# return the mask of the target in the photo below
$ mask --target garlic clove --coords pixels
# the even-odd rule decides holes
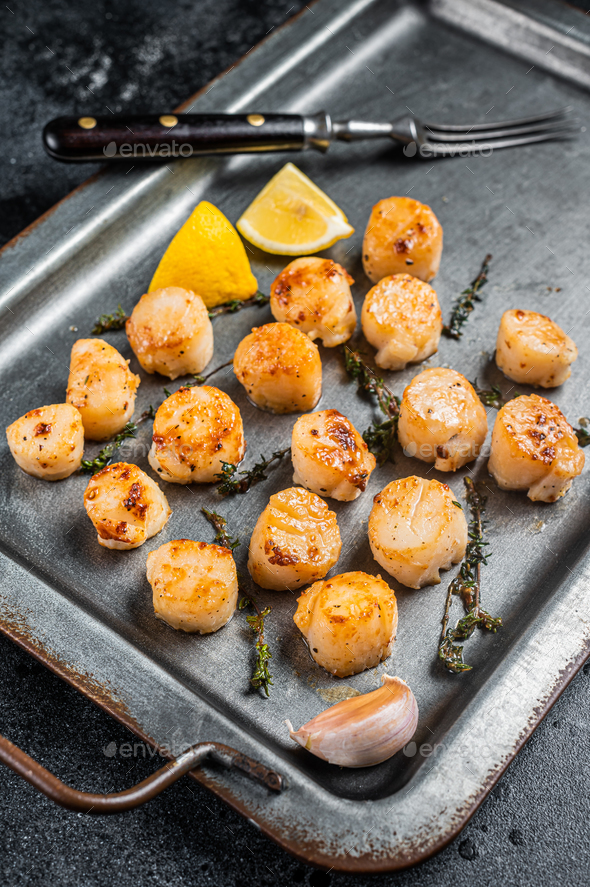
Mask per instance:
[[[382,675],[383,686],[368,693],[344,700],[328,708],[295,732],[290,721],[286,721],[291,738],[300,745],[321,759],[333,764],[353,768],[372,766],[387,760],[406,745],[415,733],[419,714],[416,699],[407,684],[401,678]]]

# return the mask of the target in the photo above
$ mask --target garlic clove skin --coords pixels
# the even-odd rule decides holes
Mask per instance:
[[[412,691],[401,678],[382,675],[383,686],[373,691],[340,702],[328,708],[295,732],[290,721],[286,721],[291,738],[308,751],[329,763],[351,768],[374,766],[390,758],[410,741],[416,730],[419,714],[417,703]]]

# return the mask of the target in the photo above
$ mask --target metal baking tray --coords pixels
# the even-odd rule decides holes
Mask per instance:
[[[185,636],[154,620],[145,569],[146,554],[168,539],[186,537],[211,541],[212,533],[199,508],[215,506],[242,541],[236,559],[243,570],[249,532],[270,494],[291,484],[291,466],[284,462],[247,496],[221,501],[209,487],[165,486],[174,514],[163,532],[139,549],[122,554],[101,548],[82,506],[85,476],[49,485],[17,470],[3,438],[0,445],[1,630],[145,739],[175,755],[200,740],[216,740],[237,748],[287,776],[288,790],[273,795],[237,775],[201,768],[192,774],[297,857],[330,868],[373,872],[407,867],[437,851],[458,833],[590,652],[589,471],[557,505],[532,504],[524,495],[492,491],[488,509],[492,558],[484,573],[483,604],[505,623],[497,635],[476,634],[465,650],[474,671],[455,677],[439,667],[436,651],[447,583],[416,592],[394,586],[400,609],[398,639],[391,658],[377,668],[340,682],[312,663],[292,621],[296,598],[287,593],[258,593],[273,609],[268,624],[274,682],[270,700],[248,689],[253,644],[242,615],[213,637]],[[198,111],[328,111],[343,118],[390,119],[409,108],[419,117],[453,122],[514,117],[572,104],[583,119],[589,110],[590,21],[562,3],[450,0],[416,2],[320,0],[183,106]],[[516,305],[548,313],[575,338],[581,350],[570,381],[550,394],[573,422],[588,412],[590,220],[581,196],[590,182],[589,146],[583,134],[576,142],[541,144],[480,157],[419,162],[381,142],[334,146],[328,155],[291,158],[342,206],[357,232],[327,252],[352,272],[357,308],[369,286],[361,267],[361,238],[373,202],[393,194],[409,194],[431,205],[444,226],[445,245],[440,273],[434,283],[447,317],[454,298],[476,273],[485,253],[494,253],[489,285],[460,342],[445,340],[429,365],[447,364],[487,385],[503,381],[491,358],[500,315]],[[0,399],[4,425],[36,406],[64,400],[71,343],[89,334],[97,314],[121,304],[129,311],[144,291],[165,247],[198,200],[207,197],[234,220],[287,157],[274,155],[184,160],[164,166],[109,169],[92,178],[4,249],[0,266],[3,311],[0,335]],[[289,741],[284,719],[298,726],[327,706],[328,691],[343,683],[364,692],[378,686],[384,671],[404,677],[415,693],[421,714],[414,746],[378,767],[353,772],[321,763]],[[366,524],[373,495],[394,477],[426,473],[429,466],[398,454],[395,462],[374,471],[368,490],[354,503],[334,503],[345,544],[336,570],[377,570],[368,547]],[[289,442],[294,416],[269,417],[250,405],[230,371],[214,380],[240,405],[248,443],[247,464]],[[346,379],[339,353],[323,349],[324,390],[320,408],[338,407],[362,430],[377,413]],[[269,309],[254,308],[215,320],[215,365],[226,361],[249,328],[270,320]],[[264,292],[287,261],[250,249],[251,262]],[[135,413],[162,401],[164,379],[143,374]],[[147,470],[148,428],[120,454]],[[388,383],[399,394],[417,370],[388,375]],[[106,336],[139,369],[122,331]],[[464,471],[450,477],[429,471],[462,495]],[[487,479],[485,459],[478,460],[475,475]]]

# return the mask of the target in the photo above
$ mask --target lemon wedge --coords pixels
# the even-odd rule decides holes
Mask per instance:
[[[258,291],[257,281],[252,273],[243,243],[232,225],[219,209],[207,201],[202,201],[197,206],[170,243],[157,268],[149,287],[149,292],[166,287],[180,287],[192,291],[201,296],[207,308],[235,299],[246,300]]]
[[[284,255],[309,255],[328,247],[340,239],[348,237],[354,232],[342,210],[312,181],[292,163],[287,163],[267,184],[245,211],[237,223],[238,231],[253,244],[268,253]]]

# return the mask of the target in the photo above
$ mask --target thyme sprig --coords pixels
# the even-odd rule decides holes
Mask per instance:
[[[238,538],[232,538],[227,531],[227,520],[220,515],[202,506],[201,510],[204,515],[216,532],[214,543],[227,548],[232,551],[241,544]]]
[[[270,301],[270,297],[259,291],[253,296],[247,300],[234,299],[211,308],[208,313],[211,318],[222,314],[235,313],[241,309],[253,306],[260,307],[267,305]]]
[[[485,524],[483,516],[487,499],[478,485],[466,476],[464,480],[467,501],[471,515],[469,526],[466,553],[458,575],[449,585],[442,622],[442,628],[438,651],[438,655],[447,669],[455,674],[472,669],[463,659],[463,646],[455,644],[455,641],[468,639],[473,633],[476,627],[495,633],[502,624],[502,619],[493,617],[480,606],[481,580],[481,566],[487,564],[488,555],[485,550],[488,543],[483,539]],[[459,620],[454,628],[448,628],[449,617],[453,594],[462,598],[466,615]]]
[[[91,333],[94,335],[99,335],[105,332],[123,329],[128,318],[119,303],[117,310],[110,314],[102,314],[95,323]]]
[[[252,608],[255,612],[246,616],[247,621],[254,633],[256,638],[255,648],[256,654],[256,661],[250,682],[255,689],[262,689],[268,698],[270,694],[269,688],[273,683],[268,664],[272,656],[271,652],[264,638],[264,620],[270,613],[272,608],[268,606],[261,610],[253,597],[246,594],[242,586],[242,579],[238,573],[238,584],[243,595],[238,604],[239,611],[248,607]],[[240,544],[239,539],[230,537],[227,530],[227,520],[220,515],[202,506],[201,511],[216,531],[214,542],[233,551]]]
[[[496,385],[492,385],[491,389],[483,389],[478,386],[477,379],[472,383],[473,388],[483,404],[499,410],[507,403],[511,400],[521,395],[517,390],[514,394],[510,394],[513,389],[513,385],[505,396],[500,387]]]
[[[399,417],[400,399],[388,389],[383,379],[367,366],[363,361],[360,353],[352,350],[344,344],[343,351],[346,372],[357,384],[359,390],[367,392],[375,397],[381,412],[387,417],[383,422],[373,421],[372,425],[362,435],[370,450],[377,456],[377,460],[381,464],[388,460],[393,462],[393,450],[397,437],[397,430]]]
[[[257,604],[251,597],[243,596],[238,604],[240,610],[250,607],[254,609],[256,613],[247,615],[246,619],[256,637],[255,648],[256,652],[256,662],[250,682],[254,688],[263,690],[268,698],[270,694],[269,687],[273,685],[272,677],[268,665],[272,654],[264,638],[264,620],[271,612],[272,607],[268,606],[261,610]]]
[[[590,432],[589,428],[590,424],[590,419],[586,417],[582,417],[578,420],[581,427],[579,428],[575,428],[574,431],[578,439],[578,442],[581,447],[587,447],[590,443]]]
[[[267,478],[266,472],[273,463],[281,461],[290,451],[290,446],[275,452],[268,459],[261,455],[261,461],[257,463],[249,470],[238,471],[237,465],[226,462],[221,462],[222,468],[221,472],[215,475],[219,480],[217,491],[221,496],[225,496],[246,493],[249,489]]]
[[[489,265],[492,259],[492,255],[488,253],[485,257],[478,275],[460,295],[454,305],[449,324],[443,326],[443,333],[448,337],[455,339],[461,338],[462,334],[462,328],[468,319],[470,314],[475,309],[475,302],[482,301],[479,294],[486,283],[488,278]]]
[[[226,367],[233,365],[233,358],[223,364],[218,366],[204,375],[200,374],[194,376],[192,380],[186,383],[181,387],[193,387],[202,384],[206,381],[211,377]]]
[[[155,417],[155,409],[150,405],[135,422],[128,422],[119,434],[102,448],[96,458],[92,460],[82,460],[80,469],[81,473],[89,473],[93,475],[104,468],[112,461],[112,457],[125,439],[134,438],[136,435],[138,426],[144,421]]]

